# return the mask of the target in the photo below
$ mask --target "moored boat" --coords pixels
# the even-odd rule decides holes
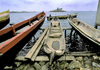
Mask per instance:
[[[0,29],[1,29],[6,26],[9,22],[10,21],[10,17],[9,10],[5,11],[0,13]]]
[[[6,62],[1,62],[0,65],[1,66],[0,69],[6,65],[7,62],[8,64],[9,60],[11,63],[10,59],[17,54],[18,51],[22,49],[20,48],[24,47],[21,45],[25,45],[23,44],[27,42],[26,41],[30,38],[31,34],[37,33],[35,32],[40,28],[43,23],[45,19],[46,14],[44,13],[46,12],[42,12],[29,19],[23,21],[16,24],[12,25],[11,26],[4,29],[0,30],[0,59],[1,61],[5,61]]]
[[[67,15],[57,16],[56,17],[60,19],[67,19],[69,17],[76,18],[77,17],[77,13],[72,15]],[[47,20],[52,20],[55,16],[51,16],[51,13],[47,18]]]
[[[96,49],[94,52],[100,52],[100,48],[99,50],[100,44],[100,30],[97,29],[79,20],[75,18],[71,19],[68,18],[69,23],[72,27],[72,28],[76,30],[74,31],[77,31],[83,38],[84,36],[84,40],[85,38],[88,43],[90,40],[90,43],[92,46],[93,47]]]
[[[50,66],[55,56],[59,56],[63,54],[64,54],[66,48],[64,34],[63,33],[63,29],[61,28],[60,21],[56,16],[53,20],[52,18],[49,28],[49,29],[45,38],[44,45],[44,51],[48,54],[50,55]]]

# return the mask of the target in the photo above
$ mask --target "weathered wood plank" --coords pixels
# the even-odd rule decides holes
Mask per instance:
[[[47,27],[40,37],[35,44],[31,49],[26,55],[25,58],[31,59],[32,56],[40,44],[46,33],[48,29],[48,27]]]
[[[40,30],[45,30],[45,28],[40,28]]]
[[[68,28],[61,28],[64,30],[71,30],[73,28],[70,27]],[[40,28],[40,30],[45,30],[45,28]]]
[[[44,40],[44,38],[38,47],[35,53],[32,55],[31,60],[34,61],[39,51],[43,44]]]
[[[26,26],[22,28],[17,31],[16,30],[16,34],[18,34],[24,31],[28,28],[29,28],[29,25]]]
[[[15,61],[21,61],[19,62],[27,61],[27,58],[26,60],[24,56],[17,56],[15,59]]]
[[[75,57],[73,56],[69,56],[65,55],[67,56],[63,56],[57,60],[61,61],[66,60],[68,61],[73,60],[75,60]]]
[[[73,53],[91,53],[91,51],[83,51],[81,52],[70,52]]]
[[[75,57],[73,56],[62,56],[57,60],[60,61],[67,60],[68,61],[75,60]],[[35,60],[36,61],[49,61],[49,60],[48,56],[37,56]]]
[[[95,53],[69,53],[71,54],[67,54],[65,55],[77,56],[87,56],[98,55]]]
[[[64,30],[71,30],[73,28],[61,28]]]

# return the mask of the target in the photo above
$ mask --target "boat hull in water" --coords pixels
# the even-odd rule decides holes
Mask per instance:
[[[67,19],[69,17],[76,18],[77,17],[77,13],[72,15],[67,15],[57,16],[56,17],[60,19]],[[52,20],[55,16],[53,16],[49,15],[47,18],[47,20]]]
[[[1,29],[6,26],[9,22],[10,21],[10,17],[9,10],[5,11],[0,13],[0,29]]]
[[[50,54],[50,66],[54,58],[54,56],[60,56],[64,54],[66,48],[64,35],[63,30],[61,27],[59,19],[55,18],[53,19],[52,20],[50,24],[49,29],[45,38],[44,47],[44,51],[48,54]]]
[[[96,52],[100,55],[100,30],[97,29],[79,20],[75,18],[71,19],[68,18],[69,23],[76,32],[78,32],[78,33],[85,41],[91,45],[90,47],[94,48],[96,48],[91,50],[91,51]]]
[[[42,25],[45,19],[46,14],[44,13],[46,12],[42,12],[38,14],[33,17],[23,21],[16,24],[12,25],[11,26],[4,29],[0,30],[0,70],[1,70],[5,67],[4,66],[11,64],[11,61],[12,63],[17,54],[24,46],[32,37],[33,35],[34,37],[34,35],[39,29]]]

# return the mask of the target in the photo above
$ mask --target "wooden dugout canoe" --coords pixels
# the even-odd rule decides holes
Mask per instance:
[[[57,16],[57,18],[62,19],[66,19],[70,16],[70,17],[75,18],[77,17],[77,13],[72,15],[68,15]],[[51,20],[56,16],[51,16],[51,15],[47,17],[47,20]]]
[[[18,53],[25,45],[32,37],[34,34],[35,36],[35,34],[42,25],[45,19],[45,15],[46,16],[45,12],[42,12],[38,14],[31,18],[18,23],[4,29],[0,30],[0,70],[4,70],[3,69],[6,65],[10,66],[8,65],[13,64],[13,62],[15,58]]]
[[[10,17],[9,10],[5,11],[0,13],[0,29],[1,29],[6,26],[9,22],[10,21]]]
[[[41,24],[42,25],[46,15],[44,12],[42,12],[33,17],[24,21],[18,23],[4,29],[0,30],[0,54],[2,55],[12,48],[13,48],[13,46],[17,44],[19,41],[20,43],[20,40],[24,38],[26,36],[32,31],[36,28]]]
[[[99,50],[100,52],[98,45],[99,47],[100,45],[100,30],[97,29],[79,20],[75,18],[71,19],[71,21],[68,17],[69,24],[82,36],[87,39],[87,43],[89,39],[89,41],[90,41],[93,47],[95,47],[96,51],[98,51]],[[99,49],[96,49],[97,48]]]
[[[66,45],[63,31],[62,27],[61,29],[60,21],[56,16],[53,20],[52,18],[49,28],[49,29],[45,38],[44,45],[44,51],[48,54],[50,54],[50,66],[53,60],[54,56],[59,56],[63,54],[64,54],[66,47],[65,43]]]

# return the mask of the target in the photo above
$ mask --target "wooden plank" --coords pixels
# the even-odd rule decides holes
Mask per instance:
[[[45,30],[45,28],[40,28],[40,30]]]
[[[34,61],[36,57],[37,56],[39,51],[43,44],[44,40],[44,38],[38,47],[35,53],[32,55],[31,60]]]
[[[29,28],[29,25],[26,26],[16,31],[16,34],[18,34],[24,31],[28,28]]]
[[[25,58],[31,59],[32,56],[38,47],[45,35],[48,29],[48,27],[47,27],[44,32],[43,32],[41,36],[37,41],[35,44],[26,55]]]
[[[96,53],[69,53],[71,54],[67,54],[65,55],[77,56],[89,56],[96,55]]]
[[[61,61],[66,60],[68,61],[73,60],[75,60],[74,56],[69,56],[65,55],[67,56],[63,56],[57,60]]]
[[[64,30],[71,30],[73,28],[61,28]]]
[[[22,62],[27,61],[27,58],[26,60],[24,56],[18,56],[13,60]]]
[[[61,56],[58,60],[58,61],[62,61],[65,60],[70,61],[75,60],[74,56]],[[35,60],[36,61],[49,61],[49,60],[48,56],[37,56]]]
[[[78,54],[77,53],[79,54],[80,53],[91,53],[91,51],[83,51],[81,52],[71,52],[71,54],[74,53]]]
[[[36,61],[49,61],[49,58],[46,56],[37,56],[35,60]]]
[[[36,20],[32,22],[31,25],[33,25],[33,24],[38,22],[38,20]]]
[[[70,28],[61,28],[64,30],[71,30],[73,28],[68,27]],[[45,28],[40,28],[40,30],[45,30]]]

